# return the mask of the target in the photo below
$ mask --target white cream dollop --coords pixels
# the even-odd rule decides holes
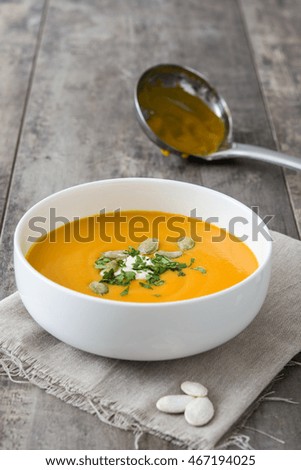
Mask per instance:
[[[115,276],[121,274],[122,269],[125,272],[133,271],[135,274],[135,278],[139,280],[146,280],[146,277],[149,272],[144,270],[142,270],[138,272],[135,270],[133,270],[133,267],[137,260],[137,258],[138,257],[129,255],[123,260],[125,264],[126,265],[121,268],[120,268],[115,272]],[[147,265],[152,265],[152,259],[146,256],[143,256],[143,259]]]

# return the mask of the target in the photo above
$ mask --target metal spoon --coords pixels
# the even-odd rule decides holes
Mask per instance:
[[[208,155],[193,154],[193,156],[202,158],[210,161],[228,158],[232,158],[243,157],[266,162],[297,170],[301,170],[301,158],[291,156],[275,151],[256,146],[237,143],[233,142],[232,133],[233,126],[230,110],[224,99],[222,97],[201,74],[192,69],[172,64],[160,64],[149,69],[143,73],[138,82],[135,95],[135,106],[139,123],[146,134],[160,149],[177,155],[190,154],[189,149],[185,150],[180,150],[171,146],[159,138],[149,126],[147,120],[150,110],[143,108],[140,99],[141,94],[145,86],[149,87],[158,83],[158,81],[168,87],[180,87],[187,91],[191,90],[191,94],[201,100],[224,122],[225,130],[225,136],[217,151]]]

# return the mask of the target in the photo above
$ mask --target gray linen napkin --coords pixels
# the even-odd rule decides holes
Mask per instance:
[[[208,352],[196,356],[178,360],[157,362],[133,362],[108,359],[79,351],[59,341],[41,329],[31,318],[23,306],[17,292],[0,303],[0,365],[11,376],[21,376],[66,402],[92,413],[96,413],[100,419],[120,428],[132,430],[139,436],[143,432],[151,433],[178,445],[192,449],[212,449],[216,444],[254,402],[261,392],[292,357],[299,352],[301,345],[301,317],[300,313],[301,299],[301,242],[273,232],[274,243],[272,280],[267,299],[260,313],[249,327],[237,337],[226,344]],[[206,426],[199,428],[192,427],[185,423],[183,416],[167,415],[156,410],[155,402],[163,395],[180,393],[180,383],[185,380],[199,381],[208,387],[216,412],[214,419]]]

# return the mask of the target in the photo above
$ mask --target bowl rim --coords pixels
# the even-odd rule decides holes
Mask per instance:
[[[25,267],[41,280],[50,286],[68,294],[92,302],[100,302],[106,305],[125,306],[133,308],[154,308],[168,306],[173,306],[176,304],[187,305],[197,302],[204,302],[209,299],[213,299],[239,289],[242,286],[250,282],[264,270],[270,261],[272,252],[272,238],[268,227],[260,217],[246,205],[234,198],[225,194],[202,185],[169,179],[144,177],[127,177],[125,178],[113,178],[93,181],[72,186],[56,192],[42,199],[29,208],[23,215],[16,226],[14,234],[14,252],[19,258]],[[21,235],[20,233],[25,219],[41,205],[55,197],[74,191],[79,188],[102,184],[117,184],[125,181],[132,182],[142,182],[151,181],[159,184],[167,182],[174,183],[185,186],[192,186],[198,188],[202,188],[206,191],[216,194],[254,213],[261,223],[262,221],[266,230],[271,239],[266,241],[268,249],[265,255],[265,259],[257,268],[254,272],[241,281],[225,289],[213,293],[198,297],[194,297],[189,299],[160,302],[139,302],[116,300],[95,297],[72,289],[61,285],[48,278],[35,269],[27,260],[21,249],[20,242]]]

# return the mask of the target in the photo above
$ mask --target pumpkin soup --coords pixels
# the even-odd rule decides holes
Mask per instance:
[[[184,300],[214,293],[230,287],[248,277],[259,266],[256,257],[246,244],[223,229],[198,219],[175,214],[152,211],[123,211],[118,213],[100,214],[76,220],[52,231],[32,245],[26,256],[30,264],[44,276],[61,285],[79,292],[104,299],[138,302],[160,302]]]

